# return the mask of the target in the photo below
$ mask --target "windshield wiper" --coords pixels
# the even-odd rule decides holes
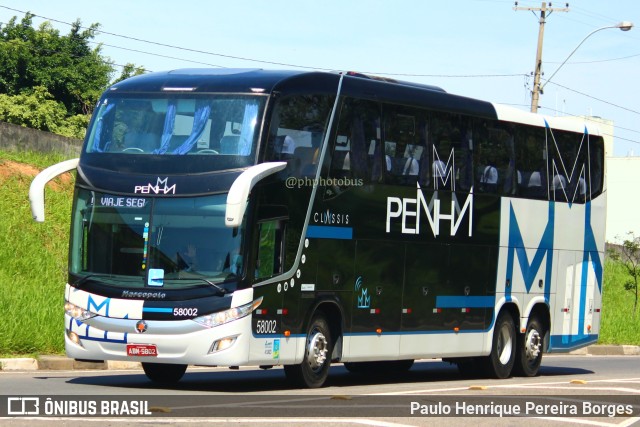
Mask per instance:
[[[81,285],[87,281],[88,279],[98,277],[114,277],[111,275],[97,273],[93,273],[82,277],[74,283],[73,282],[72,286],[77,287]]]
[[[197,277],[193,276],[195,277],[183,277],[169,278],[165,277],[165,280],[172,280],[189,281],[187,280],[201,281],[206,283],[214,288],[218,291],[223,295],[225,295],[232,292],[225,288],[203,277]]]

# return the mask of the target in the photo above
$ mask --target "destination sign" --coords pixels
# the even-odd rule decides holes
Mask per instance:
[[[144,208],[146,205],[146,199],[142,198],[130,197],[108,196],[103,196],[98,199],[98,206],[109,207]]]

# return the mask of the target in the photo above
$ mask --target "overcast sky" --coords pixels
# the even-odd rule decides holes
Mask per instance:
[[[103,44],[102,53],[117,64],[133,63],[152,71],[189,67],[298,68],[359,71],[439,86],[449,92],[529,110],[539,25],[539,12],[513,10],[514,2],[507,0],[468,0],[446,1],[420,0],[210,0],[206,1],[126,0],[0,0],[0,23],[4,24],[13,16],[23,17],[26,10],[36,14],[35,26],[47,19],[64,34],[69,32],[69,23],[79,18],[84,26],[99,22],[103,31],[94,40]],[[593,115],[614,121],[614,155],[640,154],[640,27],[626,33],[614,28],[599,31],[589,36],[546,86],[540,100],[540,113],[550,115]],[[636,0],[578,0],[569,3],[569,12],[555,11],[548,16],[544,34],[543,67],[546,77],[550,77],[576,46],[592,31],[624,20],[640,24],[640,3]],[[520,6],[541,7],[541,1],[521,1]],[[553,7],[564,8],[566,3],[553,2]]]

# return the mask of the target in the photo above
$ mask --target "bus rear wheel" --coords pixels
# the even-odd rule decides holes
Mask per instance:
[[[187,365],[177,364],[151,363],[142,362],[142,367],[148,379],[156,383],[165,384],[173,384],[178,382],[183,376],[187,368]]]
[[[514,366],[516,353],[516,334],[514,321],[510,314],[506,312],[502,312],[498,317],[496,321],[493,334],[492,347],[490,355],[484,358],[484,368],[486,374],[492,377],[500,379],[508,378],[510,376]]]
[[[536,317],[532,317],[528,323],[525,333],[519,336],[518,340],[516,361],[514,369],[516,374],[521,376],[532,377],[537,375],[541,364],[543,352],[543,341],[545,333],[541,323]]]
[[[298,365],[284,365],[285,374],[290,381],[299,386],[310,388],[317,388],[322,386],[326,380],[328,376],[333,346],[329,326],[323,314],[318,312],[312,319],[309,326],[305,343],[305,353],[302,363]]]

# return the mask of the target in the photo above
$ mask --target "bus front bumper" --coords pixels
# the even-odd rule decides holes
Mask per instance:
[[[67,356],[75,359],[94,360],[113,360],[139,362],[165,363],[212,366],[237,366],[246,364],[249,360],[249,351],[251,332],[251,315],[211,328],[207,328],[191,320],[170,321],[144,321],[124,319],[95,318],[82,322],[65,315],[65,347]]]

